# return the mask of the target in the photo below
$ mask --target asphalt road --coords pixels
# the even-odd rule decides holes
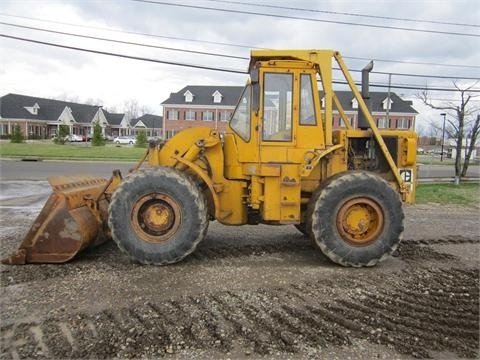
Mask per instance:
[[[27,161],[0,159],[0,180],[46,180],[49,176],[60,175],[66,175],[87,174],[94,175],[106,178],[110,178],[114,169],[119,169],[124,175],[128,173],[129,169],[133,168],[136,164],[135,162],[107,162],[69,161]]]
[[[106,178],[110,177],[114,169],[119,169],[123,174],[127,174],[129,170],[135,166],[136,162],[99,162],[77,161],[27,161],[0,159],[0,180],[46,180],[48,176],[61,175],[88,174],[100,176]],[[454,174],[454,169],[453,165],[441,165],[419,164],[419,179],[432,178],[453,178]],[[480,166],[471,166],[468,171],[468,177],[480,178]]]

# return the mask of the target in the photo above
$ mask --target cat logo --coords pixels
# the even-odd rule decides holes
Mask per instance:
[[[404,182],[409,183],[413,182],[413,174],[412,169],[400,169],[400,175]]]

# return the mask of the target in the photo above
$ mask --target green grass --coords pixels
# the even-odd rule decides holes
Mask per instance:
[[[417,204],[431,203],[448,204],[453,205],[480,206],[480,183],[462,183],[457,186],[453,184],[420,184],[417,186],[416,201]]]
[[[18,144],[14,144],[9,142],[0,142],[0,157],[19,158],[32,158],[66,160],[98,160],[129,161],[137,161],[146,153],[146,148],[140,148],[124,145],[119,146],[112,144],[97,147],[93,146],[89,143],[83,143],[59,145],[49,142],[36,141]]]
[[[418,164],[439,165],[449,165],[454,166],[455,162],[455,159],[448,158],[444,157],[442,162],[439,155],[417,155],[417,162]],[[470,159],[469,167],[470,166],[478,166],[479,164],[477,159]],[[463,161],[462,159],[462,163],[463,165]]]

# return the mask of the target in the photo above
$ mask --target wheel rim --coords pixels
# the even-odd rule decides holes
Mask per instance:
[[[181,208],[175,199],[165,194],[157,193],[142,196],[135,204],[132,211],[130,220],[133,228],[141,240],[151,243],[160,243],[168,240],[176,233],[181,223]]]
[[[340,208],[337,214],[337,228],[342,238],[347,242],[356,246],[365,246],[370,244],[375,241],[382,230],[384,225],[384,218],[382,209],[377,202],[367,198],[361,197],[347,200]]]

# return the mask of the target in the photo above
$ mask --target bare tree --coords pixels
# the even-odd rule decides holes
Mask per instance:
[[[89,97],[91,98],[87,98],[83,103],[88,105],[101,106],[103,105],[103,100],[99,98],[93,98]]]
[[[458,101],[453,101],[447,102],[441,105],[435,105],[429,97],[428,89],[423,91],[417,97],[426,105],[433,109],[441,110],[449,114],[448,125],[445,129],[449,136],[455,139],[456,146],[455,163],[455,184],[459,184],[461,176],[464,176],[462,170],[465,169],[465,174],[468,167],[468,163],[472,152],[466,152],[465,161],[462,167],[462,150],[466,136],[466,125],[468,125],[468,121],[473,115],[473,113],[478,113],[479,108],[473,109],[469,104],[474,97],[471,92],[472,88],[478,83],[475,83],[465,88],[461,88],[456,82],[452,83],[457,90],[460,98]]]
[[[124,111],[129,121],[132,119],[137,118],[139,115],[140,107],[138,101],[134,99],[131,99],[124,102]]]
[[[78,96],[76,95],[72,95],[68,94],[65,92],[64,92],[59,95],[55,97],[56,100],[68,102],[79,103],[80,101]]]
[[[119,111],[117,110],[117,106],[113,105],[108,105],[110,106],[104,106],[103,108],[110,113],[118,113]]]
[[[476,147],[477,140],[480,133],[480,114],[477,114],[476,119],[472,122],[466,138],[470,140],[470,141],[467,145],[465,160],[463,164],[461,175],[463,177],[465,177],[467,172],[470,161],[473,151]]]

